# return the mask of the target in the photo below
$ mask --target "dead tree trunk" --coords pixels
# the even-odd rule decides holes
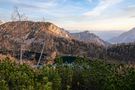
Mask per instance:
[[[18,31],[19,36],[17,37],[21,40],[19,41],[20,45],[20,56],[19,54],[20,58],[20,64],[24,63],[23,62],[22,58],[23,56],[23,51],[22,46],[24,39],[23,41],[22,35],[22,31],[21,22],[22,20],[26,20],[28,18],[24,15],[26,14],[21,14],[19,11],[18,7],[16,7],[15,6],[14,11],[11,17],[12,21],[19,21],[18,27],[20,28]]]
[[[37,65],[38,67],[41,61],[44,50],[45,46],[45,39],[43,42],[43,46],[41,52]]]

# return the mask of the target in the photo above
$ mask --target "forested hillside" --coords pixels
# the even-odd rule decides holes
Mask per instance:
[[[135,44],[134,43],[130,43],[126,44],[122,43],[124,44],[113,45],[109,47],[108,46],[107,52],[107,56],[120,61],[124,61],[128,63],[129,61],[129,63],[132,62],[134,63],[135,61]]]

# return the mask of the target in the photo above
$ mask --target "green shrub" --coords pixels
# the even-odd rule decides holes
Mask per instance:
[[[106,63],[100,60],[96,60],[90,61],[88,59],[82,58],[76,58],[75,62],[70,64],[65,64],[59,63],[61,64],[51,65],[47,66],[47,65],[42,68],[32,68],[29,66],[24,64],[22,65],[16,64],[15,62],[11,62],[11,61],[7,59],[0,62],[0,90],[134,90],[135,88],[135,69],[130,67],[127,66],[129,65],[120,64],[122,65],[110,64]]]

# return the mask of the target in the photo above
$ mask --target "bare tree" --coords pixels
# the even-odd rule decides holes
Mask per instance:
[[[43,42],[43,46],[41,52],[37,65],[38,67],[41,61],[44,50],[45,46],[45,39]]]
[[[37,67],[38,67],[41,61],[42,57],[45,47],[45,37],[44,37],[42,50],[41,51],[39,59],[37,63]],[[45,18],[43,16],[42,21],[45,22]]]
[[[11,20],[14,21],[22,21],[27,20],[27,18],[24,13],[20,13],[19,9],[17,8],[19,7],[14,7],[14,10],[11,16]],[[22,31],[21,24],[20,23],[22,22],[18,22],[18,24],[20,28],[20,30],[18,30],[18,35],[19,33],[18,38],[20,39],[19,44],[20,42],[20,64],[24,63],[23,62],[22,57],[23,51],[22,46],[24,41],[22,37]]]
[[[28,20],[28,18],[24,13],[20,13],[19,9],[16,5],[14,8],[14,10],[11,15],[11,20],[14,21],[23,21]]]
[[[42,21],[45,22],[45,17],[42,17]]]

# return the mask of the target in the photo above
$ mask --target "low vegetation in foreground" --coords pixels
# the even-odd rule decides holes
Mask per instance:
[[[53,65],[46,65],[42,67],[34,68],[24,64],[22,65],[12,62],[7,58],[6,59],[1,61],[0,64],[0,90],[134,90],[135,88],[135,70],[134,68],[129,66],[130,65],[118,64],[108,64],[100,60],[95,60],[91,61],[84,58],[76,58],[76,60],[71,64],[65,62],[64,64],[62,58],[58,58],[56,59],[56,63]]]

